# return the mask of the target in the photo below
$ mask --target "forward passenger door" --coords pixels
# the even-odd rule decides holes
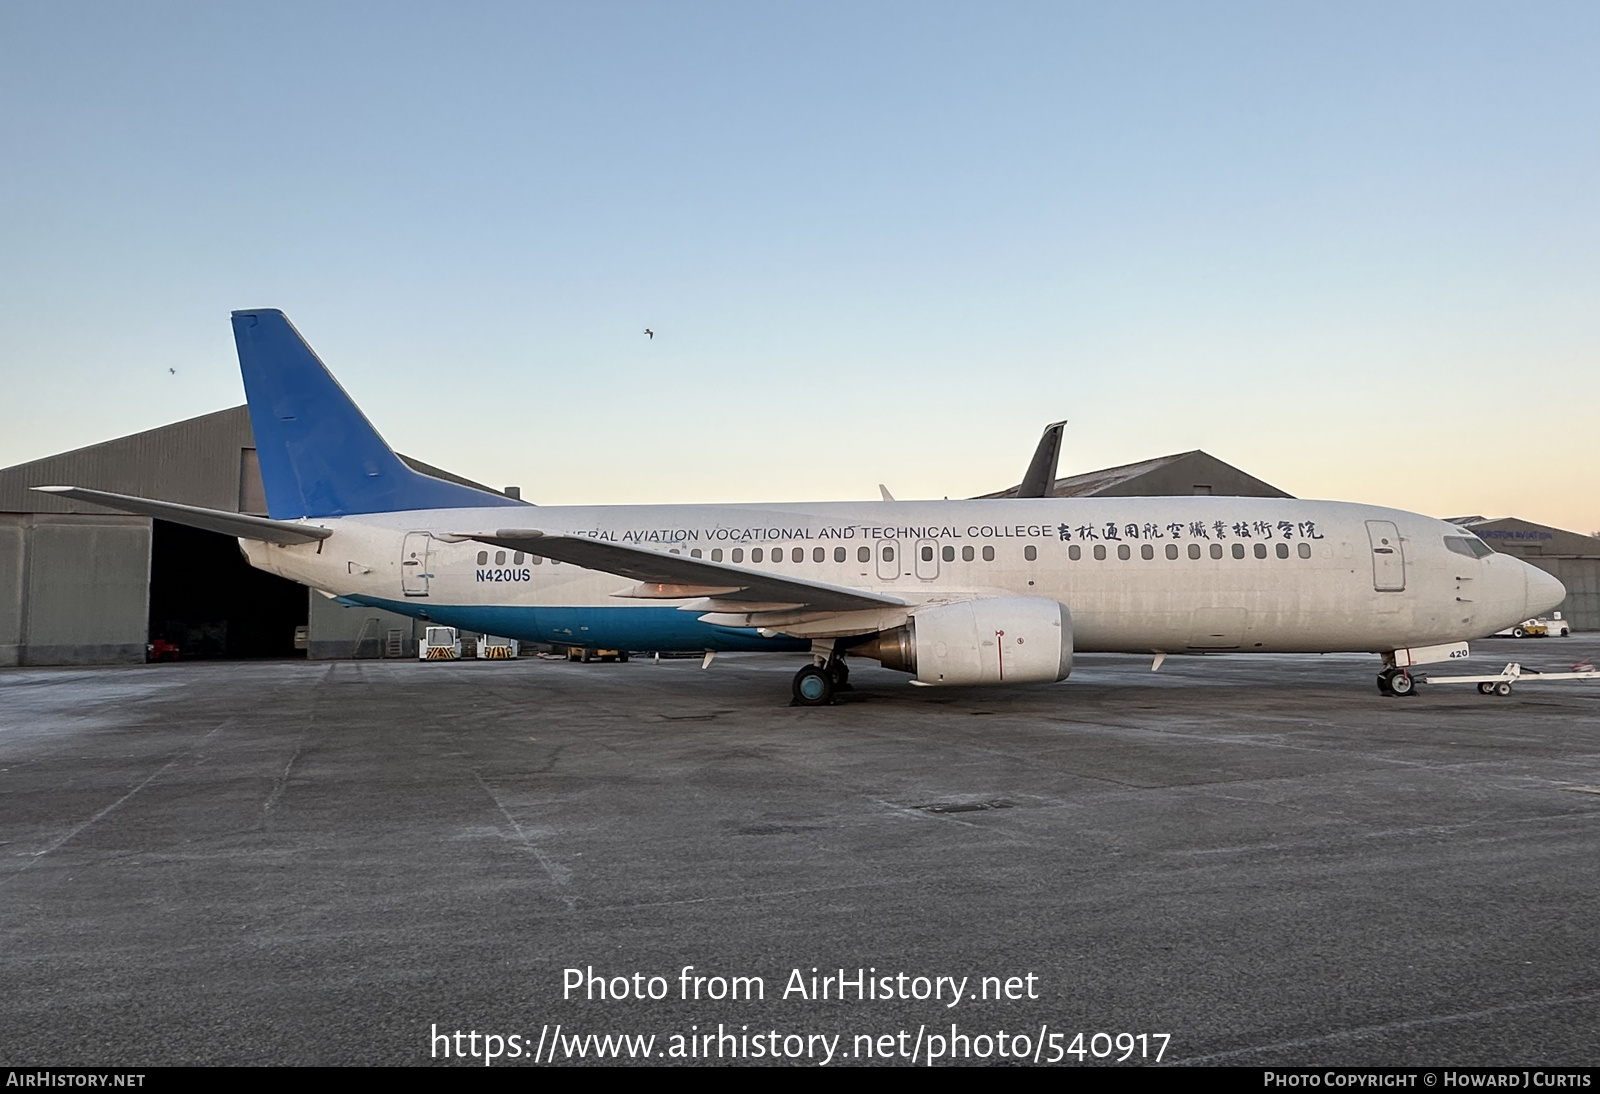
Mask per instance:
[[[1402,543],[1398,528],[1394,523],[1386,521],[1366,521],[1371,546],[1375,591],[1403,591],[1405,587],[1405,567]]]

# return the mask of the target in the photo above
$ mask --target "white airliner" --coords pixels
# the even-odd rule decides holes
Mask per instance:
[[[280,311],[234,312],[233,323],[270,515],[264,518],[63,486],[39,489],[238,537],[252,565],[357,604],[523,641],[589,648],[677,651],[772,650],[810,654],[791,688],[797,704],[824,705],[847,680],[846,655],[871,657],[925,685],[1044,683],[1066,678],[1076,652],[1183,653],[1197,651],[1378,653],[1380,691],[1404,695],[1415,690],[1410,666],[1466,656],[1466,642],[1557,606],[1566,594],[1561,582],[1444,521],[1398,510],[1349,503],[1233,497],[1057,498],[726,505],[543,507],[419,474],[395,455]],[[1043,441],[1020,494],[1042,495],[1054,469],[1059,427]]]

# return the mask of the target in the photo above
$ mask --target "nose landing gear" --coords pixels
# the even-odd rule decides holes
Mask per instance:
[[[1414,695],[1416,691],[1416,681],[1402,669],[1391,667],[1380,673],[1377,678],[1377,685],[1379,692],[1386,695],[1405,696]]]

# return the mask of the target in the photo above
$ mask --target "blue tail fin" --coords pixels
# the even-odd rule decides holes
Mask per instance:
[[[425,475],[411,469],[392,451],[280,310],[234,311],[232,322],[270,516],[277,520],[424,509],[510,506],[524,504],[514,499]]]

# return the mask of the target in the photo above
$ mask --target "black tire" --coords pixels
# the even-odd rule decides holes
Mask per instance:
[[[1407,696],[1415,694],[1416,686],[1415,680],[1406,673],[1394,673],[1389,680],[1389,687],[1392,694],[1399,696]]]
[[[1512,637],[1519,639],[1526,637],[1526,630],[1519,626],[1512,629]]]
[[[1493,693],[1494,685],[1489,682],[1481,682],[1476,686],[1480,694],[1489,695]]]
[[[1390,672],[1384,672],[1377,675],[1377,686],[1380,694],[1387,695],[1394,695],[1390,682]]]
[[[1501,697],[1510,696],[1512,689],[1509,682],[1502,681],[1494,685],[1493,690],[1496,695]]]
[[[792,705],[805,706],[817,706],[828,705],[833,702],[835,690],[834,681],[827,671],[815,665],[807,665],[800,669],[794,677],[792,687],[793,701]]]
[[[830,663],[828,670],[835,686],[835,690],[840,692],[854,690],[849,682],[850,671],[842,658]]]
[[[621,651],[618,656],[618,662],[625,663],[629,661],[629,653],[626,651]]]

